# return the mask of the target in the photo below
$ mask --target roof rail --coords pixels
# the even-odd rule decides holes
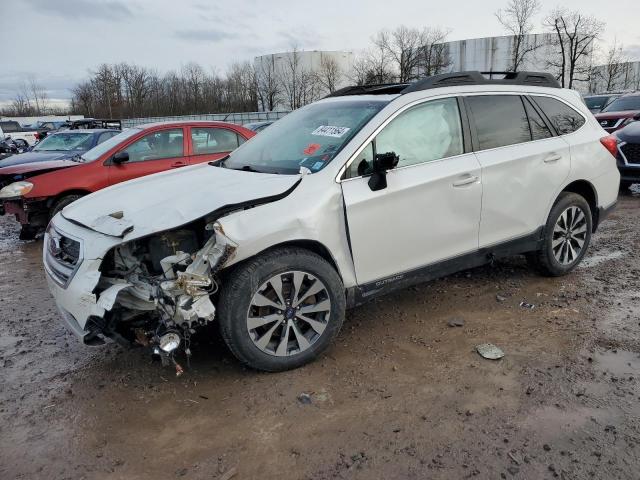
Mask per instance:
[[[404,94],[416,91],[453,86],[478,85],[521,85],[538,86],[554,88],[561,88],[561,86],[556,78],[552,74],[541,72],[491,72],[465,71],[431,76],[413,83],[408,86],[400,93]],[[489,78],[494,75],[502,75],[504,78],[497,79]]]
[[[376,94],[380,95],[385,94],[399,94],[411,84],[408,83],[392,83],[388,84],[377,84],[358,86],[349,86],[338,90],[324,97],[325,98],[354,95]]]

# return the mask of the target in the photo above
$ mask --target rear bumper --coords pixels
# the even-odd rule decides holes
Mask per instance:
[[[618,168],[620,172],[622,182],[623,181],[632,182],[636,183],[640,183],[640,165],[636,166],[625,165],[623,166],[619,165]]]

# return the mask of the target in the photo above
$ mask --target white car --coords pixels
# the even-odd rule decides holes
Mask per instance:
[[[607,135],[574,91],[562,89],[549,75],[523,72],[491,81],[476,71],[431,77],[413,84],[347,88],[284,117],[219,163],[199,165],[141,178],[96,192],[69,205],[50,222],[44,241],[44,260],[50,289],[68,326],[88,344],[103,343],[107,338],[150,345],[164,360],[176,362],[177,355],[189,354],[190,337],[203,325],[217,320],[224,340],[240,361],[259,370],[278,371],[300,366],[320,354],[338,334],[347,309],[389,291],[516,254],[525,254],[532,264],[547,275],[563,275],[575,268],[585,255],[593,231],[616,203],[619,181],[615,157],[616,139]]]

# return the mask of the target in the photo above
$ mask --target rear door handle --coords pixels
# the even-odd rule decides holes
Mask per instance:
[[[558,161],[562,158],[562,156],[556,153],[552,153],[548,155],[544,160],[545,163],[552,163]]]
[[[171,164],[171,168],[177,168],[187,166],[186,162],[178,161]]]
[[[465,175],[462,179],[455,181],[453,184],[454,187],[460,187],[472,184],[477,182],[479,178],[478,176],[469,175]]]

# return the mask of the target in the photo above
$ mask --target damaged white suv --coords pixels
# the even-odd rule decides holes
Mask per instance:
[[[88,344],[102,344],[107,338],[150,346],[170,363],[189,352],[190,338],[205,324],[216,321],[229,348],[242,362],[257,369],[276,371],[297,367],[319,355],[338,334],[347,309],[385,292],[492,261],[505,255],[524,254],[543,273],[560,276],[572,270],[585,255],[593,230],[615,204],[619,185],[615,138],[608,137],[574,91],[562,89],[549,75],[523,72],[492,81],[476,71],[431,77],[411,84],[347,88],[292,113],[240,147],[223,161],[152,175],[104,189],[69,205],[49,223],[44,242],[44,259],[49,285],[68,327]]]

